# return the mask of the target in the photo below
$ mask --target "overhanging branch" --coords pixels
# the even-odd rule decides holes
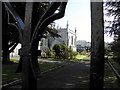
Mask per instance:
[[[60,9],[59,8],[59,13],[57,13],[53,14],[45,19],[40,25],[36,31],[35,35],[34,35],[33,39],[36,39],[38,35],[43,35],[46,30],[45,29],[50,23],[57,19],[59,19],[63,17],[65,13],[65,9],[67,4],[67,2],[61,2]],[[33,43],[33,40],[32,41]]]
[[[10,3],[11,2],[4,2],[6,9],[10,12],[17,23],[18,27],[19,27],[18,32],[19,30],[19,36],[21,43],[22,41],[22,31],[20,31],[24,29],[24,24],[22,20],[15,10],[13,9]]]
[[[53,2],[46,11],[41,17],[36,26],[33,34],[31,42],[32,41],[33,43],[33,39],[34,41],[36,34],[37,36],[38,29],[41,24],[44,20],[45,19],[54,13],[59,6],[60,6],[60,2]]]
[[[11,49],[9,50],[9,54],[10,53],[15,49],[18,44],[19,43],[15,43]]]

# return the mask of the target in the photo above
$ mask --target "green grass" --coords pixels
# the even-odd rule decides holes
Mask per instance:
[[[76,59],[89,59],[91,58],[86,55],[82,55],[78,54],[77,56],[76,54]]]
[[[86,55],[82,55],[78,54],[76,57],[76,59],[82,59],[86,57]]]
[[[90,64],[90,61],[87,60],[90,60],[90,56],[89,58],[88,55],[83,55],[77,54],[79,55],[75,55],[77,56],[73,59],[65,59],[53,58],[41,58],[39,59],[48,60],[54,60],[64,62],[69,62],[67,63],[74,62],[78,62],[88,64]],[[80,61],[80,59],[81,59],[81,60]]]
[[[109,59],[109,60],[114,67],[118,72],[120,75],[120,64],[118,64],[115,60],[111,59]]]
[[[16,69],[18,64],[5,64],[7,65],[3,64],[2,67],[2,83],[4,83],[15,80],[19,79],[21,76],[21,74],[19,73],[15,73],[15,69]]]
[[[39,62],[39,66],[42,72],[50,69],[51,68],[59,66],[56,64],[45,63]]]
[[[10,61],[18,62],[19,60],[14,58],[10,58]]]
[[[6,83],[11,81],[16,80],[21,78],[21,73],[15,73],[15,71],[17,68],[18,64],[3,64],[2,67],[2,83]],[[41,71],[45,71],[50,69],[51,68],[58,66],[57,64],[44,63],[40,62],[39,61],[39,66]],[[14,61],[19,61],[16,59],[11,59]]]
[[[104,78],[104,88],[119,88],[117,84],[117,78],[109,65],[106,63],[105,65]]]

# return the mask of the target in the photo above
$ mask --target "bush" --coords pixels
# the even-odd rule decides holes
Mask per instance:
[[[73,51],[72,53],[73,57],[74,60],[77,54],[78,56],[78,52]]]
[[[52,50],[49,49],[51,48],[46,47],[45,51],[46,55],[46,57],[54,57],[55,56],[55,52]]]
[[[55,44],[53,47],[54,52],[55,50],[55,54],[56,58],[64,59],[68,59],[71,58],[69,59],[75,58],[75,57],[77,54],[78,53],[74,51],[70,48],[67,48],[67,46],[64,42],[61,44]]]
[[[49,57],[51,56],[51,51],[47,46],[45,49],[46,56]]]

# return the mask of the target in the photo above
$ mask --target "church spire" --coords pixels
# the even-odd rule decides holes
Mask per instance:
[[[75,35],[77,31],[76,28],[75,26],[75,28]]]
[[[67,22],[67,26],[66,24],[67,28],[68,29],[69,24],[68,23],[68,19]]]

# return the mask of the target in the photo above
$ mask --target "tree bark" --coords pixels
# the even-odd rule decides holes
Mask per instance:
[[[101,2],[91,2],[91,60],[90,75],[90,90],[92,90],[96,88],[99,88],[101,90],[103,89],[103,87],[104,83],[103,85],[104,79],[103,80],[104,76],[104,29],[103,14],[103,3]]]
[[[32,60],[32,65],[35,72],[36,78],[37,78],[41,77],[41,73],[40,68],[38,62],[38,54],[41,55],[41,52],[38,53],[38,51],[39,39],[36,39],[32,44],[31,56]]]
[[[6,63],[10,60],[9,55],[9,48],[8,44],[7,31],[8,27],[6,26],[8,26],[7,17],[7,13],[3,4],[2,5],[2,16],[3,20],[2,21],[3,25],[2,32],[2,51],[3,49],[2,56],[3,57],[2,62],[4,64]]]
[[[5,64],[10,61],[9,52],[8,48],[4,48],[6,49],[3,49],[2,58],[3,56],[2,63]]]
[[[31,56],[31,42],[30,44],[31,40],[30,42],[31,34],[31,24],[32,14],[33,6],[33,2],[26,2],[25,13],[25,25],[23,34],[22,47],[20,55],[21,55],[22,61],[22,88],[23,90],[26,89],[32,89],[36,90],[37,88],[37,80],[34,75],[34,72],[32,67]]]

